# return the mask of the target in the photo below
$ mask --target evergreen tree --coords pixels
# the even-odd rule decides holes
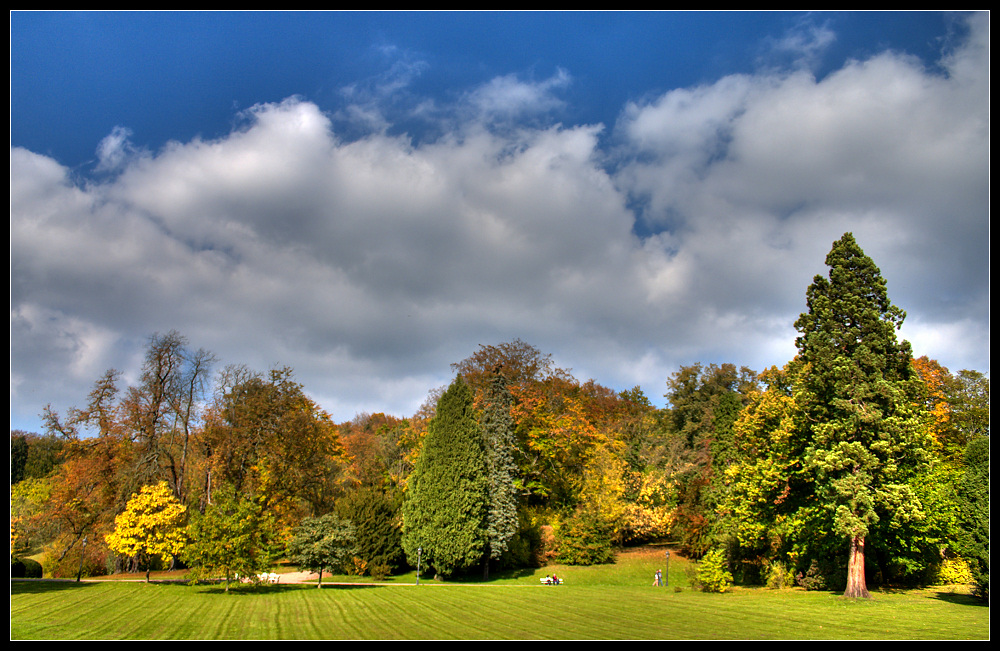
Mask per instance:
[[[373,577],[382,578],[392,573],[402,562],[402,554],[398,499],[393,495],[372,487],[362,487],[351,491],[338,503],[338,512],[341,517],[352,522],[355,528],[356,556],[363,562],[366,569]]]
[[[846,597],[868,597],[863,564],[866,539],[872,532],[886,532],[889,523],[921,517],[920,505],[906,481],[926,465],[924,450],[929,448],[918,398],[921,384],[913,367],[909,342],[897,342],[896,333],[906,314],[889,302],[885,281],[873,261],[863,252],[849,232],[835,243],[825,262],[830,268],[829,277],[816,276],[807,293],[807,311],[797,320],[799,361],[803,366],[795,398],[810,428],[810,440],[805,453],[805,465],[815,473],[815,491],[830,515],[833,532],[847,540],[849,552]]]
[[[403,548],[411,565],[416,564],[419,547],[423,561],[444,576],[473,567],[482,560],[487,550],[487,524],[489,505],[489,488],[483,435],[474,411],[472,393],[460,375],[439,399],[436,414],[429,424],[421,452],[409,481],[403,508]]]
[[[487,388],[482,423],[486,455],[486,467],[489,489],[489,502],[487,522],[487,551],[483,562],[484,580],[488,578],[489,559],[499,559],[518,530],[517,495],[515,484],[517,469],[513,456],[516,445],[511,407],[513,400],[505,378],[501,373],[495,371]]]
[[[969,564],[975,583],[975,594],[981,598],[988,600],[989,594],[989,437],[981,436],[972,440],[967,447],[965,458],[965,473],[958,486],[960,507],[959,522],[962,529],[958,544],[960,552]]]

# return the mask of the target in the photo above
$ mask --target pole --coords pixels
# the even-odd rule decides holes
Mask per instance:
[[[665,553],[666,559],[665,563],[664,580],[664,586],[669,586],[669,558],[670,554],[668,550]]]
[[[422,549],[421,547],[418,547],[418,561],[416,579],[416,585],[419,585],[420,569],[420,561]]]
[[[82,539],[82,544],[80,562],[78,573],[76,578],[76,582],[80,582],[81,578],[84,560],[86,543],[87,543],[87,536],[85,535]]]

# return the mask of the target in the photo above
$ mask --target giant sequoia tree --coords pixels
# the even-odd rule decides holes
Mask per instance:
[[[403,510],[403,546],[411,565],[416,563],[420,548],[423,561],[444,576],[476,566],[484,557],[487,547],[487,527],[489,504],[489,486],[483,435],[473,407],[473,396],[467,385],[459,375],[438,401],[436,415],[430,422],[420,455],[409,479]]]
[[[927,442],[918,397],[920,382],[913,367],[909,342],[897,342],[896,333],[906,314],[888,300],[885,279],[849,232],[835,243],[825,262],[830,268],[828,277],[816,276],[807,293],[807,310],[796,322],[799,361],[803,366],[795,398],[811,431],[805,455],[806,466],[814,472],[817,498],[827,506],[834,532],[847,541],[849,553],[846,597],[868,597],[864,569],[865,539],[885,523],[920,517],[920,504],[906,482],[922,467]]]

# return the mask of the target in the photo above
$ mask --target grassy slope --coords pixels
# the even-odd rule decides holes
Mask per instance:
[[[498,577],[488,585],[442,584],[422,578],[420,588],[412,585],[413,577],[400,577],[399,583],[377,586],[328,586],[319,591],[312,585],[243,589],[224,595],[219,587],[176,584],[15,582],[11,584],[11,639],[641,639],[988,639],[990,610],[963,595],[929,590],[878,594],[870,601],[849,601],[831,593],[739,589],[724,595],[699,593],[686,588],[685,561],[671,558],[669,588],[650,587],[661,554],[631,554],[612,566],[589,568],[548,568],[538,573]],[[539,586],[538,577],[554,570],[568,582],[558,587]]]

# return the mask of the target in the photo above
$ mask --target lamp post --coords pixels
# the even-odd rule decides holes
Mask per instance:
[[[665,560],[664,582],[663,585],[668,587],[669,581],[669,559],[670,555],[669,551],[665,551],[666,562]]]
[[[87,543],[87,536],[85,535],[82,539],[81,555],[80,559],[80,563],[77,576],[76,578],[76,582],[80,582],[81,578],[84,560],[86,543]]]
[[[420,563],[422,548],[418,546],[418,561],[416,579],[416,585],[419,585],[420,569]]]

